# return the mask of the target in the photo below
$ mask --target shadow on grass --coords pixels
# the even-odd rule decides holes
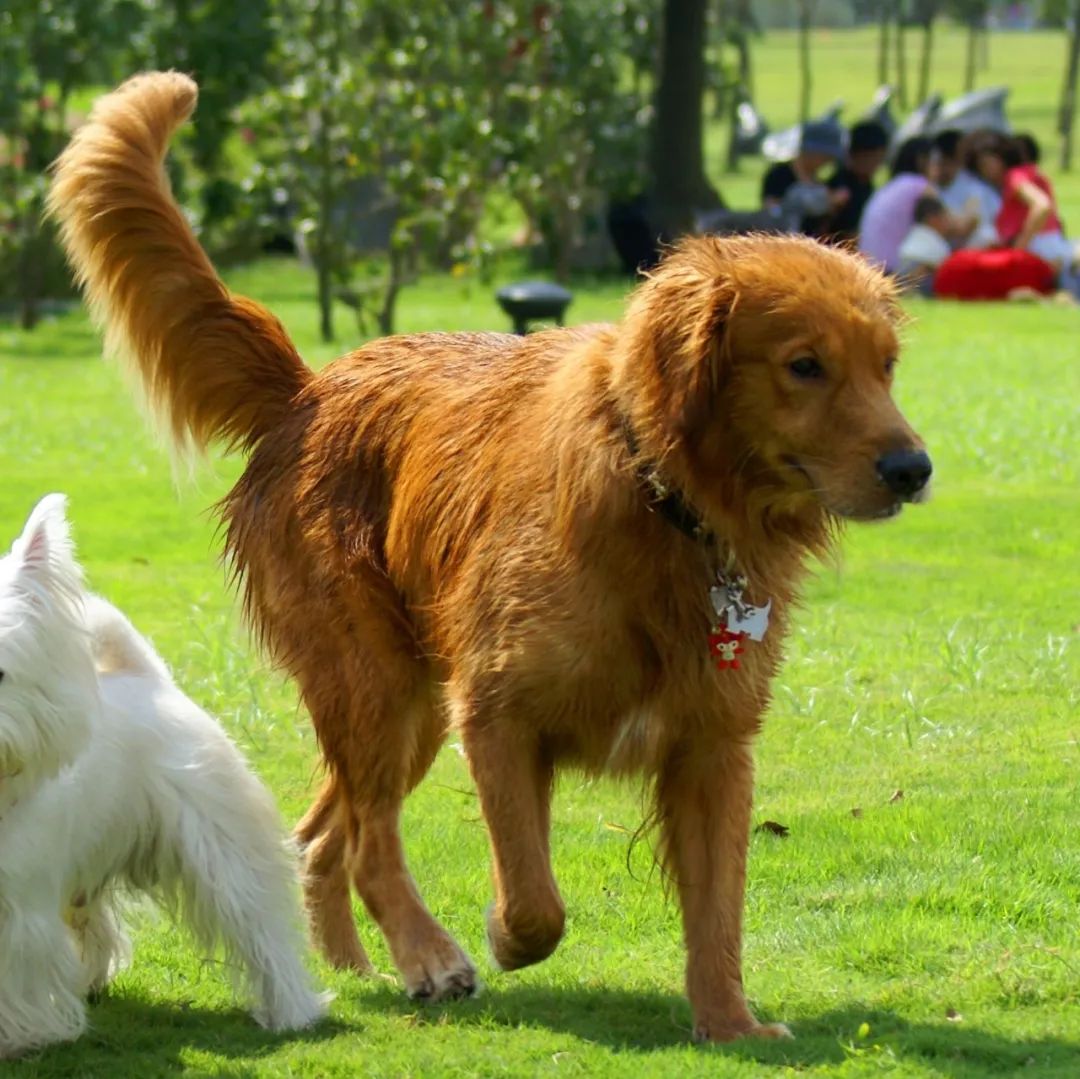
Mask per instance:
[[[220,1073],[231,1078],[257,1074],[254,1068],[234,1058],[261,1058],[288,1044],[322,1042],[354,1028],[328,1018],[310,1030],[276,1033],[261,1029],[247,1012],[237,1007],[226,1011],[153,1002],[113,994],[90,1006],[88,1030],[78,1042],[53,1046],[22,1059],[0,1075],[18,1077],[84,1076],[89,1077],[122,1076],[143,1079],[179,1074],[192,1066],[185,1056],[193,1051],[226,1058]]]
[[[980,1073],[1018,1074],[1037,1065],[1056,1074],[1071,1075],[1080,1057],[1080,1044],[1057,1038],[1013,1038],[960,1022],[913,1022],[893,1012],[856,1005],[817,1015],[785,1014],[796,1038],[791,1041],[746,1040],[721,1046],[701,1046],[699,1050],[766,1065],[802,1068],[839,1064],[851,1058],[921,1061],[943,1076],[968,1077]],[[421,1008],[389,987],[380,986],[364,994],[364,1005],[372,1010],[408,1015],[427,1025],[505,1027],[508,1033],[517,1028],[545,1029],[618,1051],[646,1053],[687,1045],[691,1039],[690,1009],[684,998],[672,994],[527,986],[491,987],[473,1001]],[[864,1023],[869,1031],[861,1038],[858,1033]],[[778,1016],[762,1015],[763,1021],[774,1021]]]

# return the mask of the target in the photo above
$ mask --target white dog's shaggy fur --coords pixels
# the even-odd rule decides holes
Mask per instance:
[[[80,1035],[85,1025],[84,996],[104,986],[125,957],[126,945],[116,910],[117,890],[134,887],[181,911],[204,947],[223,944],[228,956],[244,974],[259,1022],[275,1030],[307,1027],[325,1013],[326,997],[315,992],[303,965],[295,869],[271,798],[218,725],[177,688],[160,658],[117,609],[85,591],[68,534],[63,496],[49,495],[36,507],[10,554],[0,564],[0,1058]]]

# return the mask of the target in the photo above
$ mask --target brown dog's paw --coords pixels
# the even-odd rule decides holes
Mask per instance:
[[[432,953],[422,957],[412,970],[402,971],[408,996],[412,999],[429,1003],[467,998],[475,994],[479,987],[474,967],[464,953],[449,941],[444,946]]]
[[[793,1039],[794,1035],[784,1023],[761,1024],[751,1019],[748,1023],[699,1023],[695,1025],[693,1035],[694,1041],[720,1043],[729,1042],[746,1037],[772,1039],[770,1040]]]
[[[565,914],[561,907],[555,908],[547,918],[534,914],[527,926],[519,926],[516,932],[511,931],[493,904],[487,912],[487,935],[493,961],[502,971],[512,971],[540,962],[552,954],[562,937],[565,924]]]
[[[329,964],[336,970],[351,972],[360,976],[367,976],[373,973],[373,967],[366,953],[358,940],[342,939],[324,939],[319,946],[322,953]]]

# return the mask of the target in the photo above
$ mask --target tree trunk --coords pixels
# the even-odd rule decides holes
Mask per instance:
[[[43,286],[43,266],[47,256],[39,224],[41,207],[36,205],[28,210],[21,226],[24,233],[18,259],[18,286],[20,327],[25,330],[32,330],[39,321]]]
[[[930,86],[932,59],[933,29],[933,16],[928,16],[924,22],[922,44],[920,72],[919,95],[918,99],[921,103],[928,98],[930,91]]]
[[[1080,0],[1075,1],[1072,12],[1072,24],[1069,30],[1069,43],[1067,67],[1059,112],[1058,130],[1062,138],[1060,167],[1064,171],[1071,171],[1077,84],[1080,68]]]
[[[907,80],[907,68],[906,64],[904,22],[901,0],[894,0],[893,7],[895,14],[894,38],[895,46],[896,80],[896,88],[899,105],[906,109],[908,105]]]
[[[339,73],[343,8],[342,0],[334,0],[331,12],[327,12],[325,4],[319,3],[315,25],[316,36],[321,37],[328,32],[331,36],[326,58],[326,70],[318,76],[327,80],[318,114],[319,118],[318,143],[319,151],[318,182],[319,186],[315,252],[320,314],[320,332],[323,342],[334,341],[333,312],[333,267],[335,240],[333,233],[332,215],[336,196],[333,179],[333,149],[331,143],[331,132],[333,117],[328,99],[330,87]],[[329,13],[330,25],[326,21]]]
[[[799,7],[799,47],[800,69],[800,101],[799,114],[800,122],[806,122],[810,113],[812,81],[811,83],[810,44],[811,0],[800,0]]]
[[[977,50],[979,27],[979,18],[976,16],[971,19],[968,24],[964,81],[964,92],[971,92],[975,87]]]
[[[330,134],[331,118],[325,105],[320,111],[320,166],[318,210],[314,256],[316,267],[320,316],[320,334],[324,342],[334,341],[333,310],[332,250],[333,245],[332,228],[332,216],[334,205],[334,194],[331,173],[332,166],[331,159]]]
[[[394,332],[397,296],[405,282],[406,271],[405,267],[407,258],[406,252],[399,247],[392,244],[389,252],[388,273],[383,296],[383,302],[376,316],[381,336],[391,336]]]
[[[739,164],[739,123],[738,112],[741,96],[737,91],[731,94],[728,101],[729,109],[729,135],[726,164],[726,172],[731,173],[737,173]]]
[[[741,0],[736,9],[735,16],[738,21],[737,43],[739,76],[739,81],[752,101],[754,95],[753,70],[751,48],[751,37],[755,25],[753,16],[751,0]]]
[[[879,5],[878,73],[878,85],[886,85],[889,81],[889,69],[890,5],[882,1]]]
[[[652,169],[658,226],[666,235],[676,235],[692,227],[694,209],[718,205],[719,198],[705,175],[703,145],[703,97],[705,85],[705,40],[707,0],[665,0],[662,19],[661,43],[652,150]]]

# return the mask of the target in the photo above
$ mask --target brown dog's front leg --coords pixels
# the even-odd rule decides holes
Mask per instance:
[[[496,899],[488,917],[488,936],[493,958],[503,970],[512,970],[541,961],[552,953],[562,936],[566,912],[550,867],[549,840],[552,768],[527,730],[494,720],[469,719],[463,726],[463,741],[475,779],[492,845]]]
[[[788,1037],[791,1033],[781,1024],[759,1024],[748,1007],[743,990],[741,967],[741,937],[753,778],[750,744],[736,741],[704,751],[691,746],[669,762],[659,778],[658,794],[667,867],[674,874],[681,903],[688,956],[687,990],[692,1009],[695,1040],[727,1041],[743,1036]]]

